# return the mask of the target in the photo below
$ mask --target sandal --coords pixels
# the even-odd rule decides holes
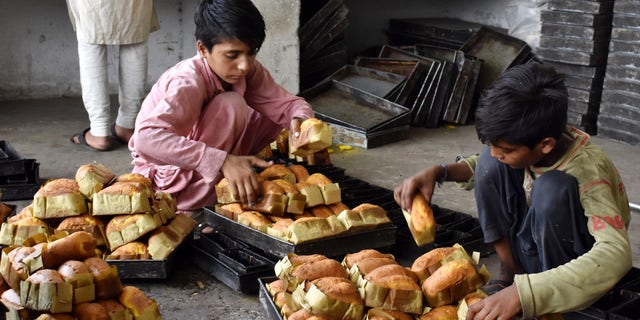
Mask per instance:
[[[93,151],[99,152],[108,151],[109,151],[113,148],[109,147],[102,149],[96,148],[88,144],[86,140],[86,135],[90,130],[90,128],[85,128],[81,133],[77,133],[73,135],[70,139],[71,143],[75,144],[73,145],[78,145],[83,146]]]
[[[128,144],[128,141],[125,140],[118,136],[116,129],[116,124],[114,123],[110,128],[110,139],[114,142],[119,144],[126,145]]]

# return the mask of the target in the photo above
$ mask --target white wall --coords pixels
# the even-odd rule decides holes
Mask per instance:
[[[80,95],[76,40],[67,13],[65,0],[0,0],[0,49],[0,100],[43,98]],[[480,0],[476,1],[454,0],[445,1],[429,0],[344,0],[349,10],[350,26],[346,34],[350,56],[370,46],[386,43],[387,39],[384,33],[389,18],[416,17],[456,17],[467,20],[506,28],[505,10],[508,4],[515,2],[534,2],[538,0]],[[258,57],[271,71],[275,79],[291,92],[297,93],[299,85],[299,45],[297,37],[300,2],[295,0],[253,0],[264,16],[267,24],[267,38]],[[160,30],[152,34],[149,41],[149,88],[162,72],[182,59],[195,54],[193,15],[198,0],[156,0],[156,7],[160,21]],[[117,86],[115,62],[117,54],[113,52],[109,53],[111,91],[115,94]]]

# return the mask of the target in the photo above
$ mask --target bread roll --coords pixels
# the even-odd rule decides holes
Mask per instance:
[[[245,211],[238,216],[238,223],[260,231],[266,233],[268,228],[271,224],[270,220],[265,217],[264,215],[259,212],[255,211]]]
[[[115,250],[116,248],[125,244],[136,240],[155,229],[158,227],[157,222],[151,214],[132,214],[130,215],[119,215],[112,218],[108,223],[105,229],[109,247],[111,251]]]
[[[433,242],[435,237],[436,225],[432,209],[431,207],[422,194],[416,193],[413,198],[410,214],[403,210],[403,213],[408,225],[413,238],[417,245],[420,246]]]
[[[426,279],[422,282],[422,289],[430,306],[439,306],[453,303],[458,301],[468,294],[475,291],[479,288],[486,282],[481,276],[473,264],[470,259],[460,259],[450,261],[445,263]]]
[[[307,169],[302,165],[297,164],[293,164],[288,167],[291,172],[293,172],[296,178],[296,183],[299,182],[304,182],[310,175]]]
[[[357,288],[350,280],[340,277],[322,277],[312,281],[305,286],[300,285],[293,294],[293,296],[297,303],[316,315],[332,319],[361,320],[364,314],[364,303]]]
[[[340,202],[342,201],[341,196],[341,191],[338,183],[334,183],[327,177],[321,173],[313,173],[307,178],[306,183],[318,186],[320,190],[323,197],[323,203],[327,205]]]
[[[5,245],[23,245],[26,240],[39,234],[46,235],[51,235],[51,229],[47,223],[35,217],[24,217],[22,219],[8,223],[2,223],[0,230],[0,244]]]
[[[95,239],[98,246],[106,246],[107,242],[105,236],[105,227],[104,223],[100,218],[93,216],[89,214],[85,214],[75,217],[69,217],[64,219],[60,223],[56,228],[56,230],[61,231],[66,231],[72,233],[79,231],[83,231],[87,232],[92,235]]]
[[[306,203],[306,196],[301,193],[296,186],[295,182],[291,182],[283,179],[274,179],[273,182],[283,189],[287,198],[287,202],[285,212],[295,214],[303,214]]]
[[[291,183],[296,183],[296,176],[289,168],[282,164],[274,164],[264,169],[258,175],[266,180],[282,179]]]
[[[445,305],[437,307],[430,310],[424,314],[420,316],[419,320],[458,320],[457,310],[456,306],[450,305]]]
[[[56,218],[81,215],[88,212],[85,196],[80,191],[78,183],[73,179],[68,179],[63,178],[51,180],[44,185],[34,194],[33,207],[33,216],[39,218]]]
[[[303,157],[327,148],[332,145],[332,133],[329,124],[317,118],[308,118],[301,123],[300,130],[300,135],[296,138],[289,140],[289,150],[292,154]]]
[[[358,261],[369,258],[392,258],[392,256],[381,252],[375,249],[364,249],[354,253],[347,253],[343,259],[343,264],[348,268],[346,269],[351,269]]]
[[[129,181],[130,182],[116,182],[93,195],[93,215],[117,215],[139,213],[151,211],[152,195],[152,190],[146,185],[142,183]]]
[[[37,271],[29,276],[26,280],[20,283],[20,294],[21,305],[32,310],[42,311],[56,313],[72,312],[73,290],[71,284],[65,283],[61,275],[56,270],[50,269],[43,269]]]
[[[117,300],[132,313],[135,320],[151,320],[162,319],[157,302],[156,301],[146,296],[139,288],[132,286],[124,286]]]
[[[70,284],[73,288],[73,304],[78,304],[88,302],[95,300],[95,292],[94,277],[87,266],[82,261],[72,260],[68,260],[58,267],[59,274],[63,277],[64,281]]]
[[[421,283],[433,273],[437,269],[441,266],[441,261],[446,257],[460,249],[456,247],[442,247],[438,248],[435,248],[415,259],[410,269],[419,277]]]
[[[73,312],[77,315],[80,320],[86,319],[95,320],[110,320],[106,310],[102,305],[97,303],[91,302],[85,302],[87,303],[82,303],[75,306]]]
[[[89,270],[94,276],[94,282],[96,290],[95,295],[97,299],[109,299],[117,297],[122,290],[122,285],[118,274],[117,267],[109,265],[107,262],[100,258],[92,257],[83,261]]]
[[[75,179],[79,186],[79,191],[89,199],[92,199],[94,193],[97,193],[110,183],[115,177],[114,173],[102,164],[86,164],[81,166],[76,170]]]
[[[107,313],[108,319],[113,320],[134,320],[132,313],[118,301],[114,299],[109,299],[107,300],[99,300],[95,302],[103,307]]]
[[[152,257],[149,253],[147,244],[143,243],[139,241],[133,241],[119,247],[114,250],[107,255],[107,260],[140,260],[149,259]]]

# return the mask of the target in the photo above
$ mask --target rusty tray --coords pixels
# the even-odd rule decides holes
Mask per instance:
[[[466,54],[477,57],[483,61],[478,82],[478,90],[483,90],[489,86],[502,73],[511,66],[521,64],[525,61],[532,51],[530,46],[522,40],[494,30],[486,27],[481,27],[463,46],[461,49]]]
[[[333,142],[337,144],[341,144],[368,149],[376,147],[398,141],[407,139],[410,128],[408,124],[370,133],[333,123],[331,125]]]
[[[405,82],[406,78],[405,76],[384,71],[352,65],[345,65],[329,77],[332,79],[338,81],[352,87],[365,91],[382,98],[388,98]]]
[[[267,254],[280,258],[291,252],[298,254],[323,254],[329,257],[340,257],[350,252],[354,252],[367,248],[386,248],[394,245],[396,236],[396,226],[390,223],[372,229],[352,231],[348,231],[338,235],[305,242],[298,244],[294,244],[240,224],[217,213],[213,209],[204,207],[204,217],[205,223],[209,224],[217,231],[236,239],[242,239],[244,243],[262,250]]]
[[[334,80],[329,79],[299,94],[314,106],[314,112],[317,117],[332,124],[337,124],[364,132],[371,133],[409,124],[411,117],[410,110],[404,106]]]

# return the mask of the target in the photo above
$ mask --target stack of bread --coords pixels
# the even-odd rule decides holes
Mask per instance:
[[[373,249],[367,249],[345,255],[341,262],[319,254],[307,255],[288,254],[276,263],[274,270],[278,279],[266,284],[266,288],[280,312],[285,319],[351,319],[422,319],[457,320],[459,316],[464,319],[468,306],[488,296],[479,288],[490,278],[485,266],[477,266],[477,253],[470,257],[460,245],[435,249],[416,259],[410,268],[398,263],[392,255]]]
[[[28,239],[23,246],[8,246],[3,249],[0,262],[1,286],[0,300],[7,309],[6,318],[19,320],[28,319],[129,319],[152,320],[161,319],[159,308],[155,300],[145,295],[139,288],[132,286],[123,286],[118,275],[117,268],[108,264],[105,260],[97,256],[97,243],[93,235],[85,231],[78,231],[70,234],[65,231],[59,231],[49,235],[40,234]]]
[[[35,193],[33,202],[16,215],[9,217],[0,228],[0,244],[8,246],[19,246],[24,244],[26,240],[35,236],[50,236],[57,231],[65,231],[69,233],[84,231],[90,234],[95,240],[101,257],[107,259],[148,259],[165,260],[195,227],[196,223],[191,217],[176,213],[176,202],[169,194],[153,191],[151,181],[146,177],[139,174],[129,173],[117,175],[101,164],[88,164],[78,167],[74,179],[61,178],[48,181]]]
[[[262,196],[257,203],[251,205],[243,204],[232,193],[228,180],[224,178],[216,185],[217,203],[215,210],[217,213],[244,225],[270,235],[295,244],[331,236],[354,230],[366,228],[374,228],[380,225],[391,223],[386,211],[381,206],[365,203],[350,209],[342,202],[340,186],[321,173],[310,174],[304,166],[299,164],[286,165],[282,164],[275,164],[260,171],[259,176],[262,186]]]

